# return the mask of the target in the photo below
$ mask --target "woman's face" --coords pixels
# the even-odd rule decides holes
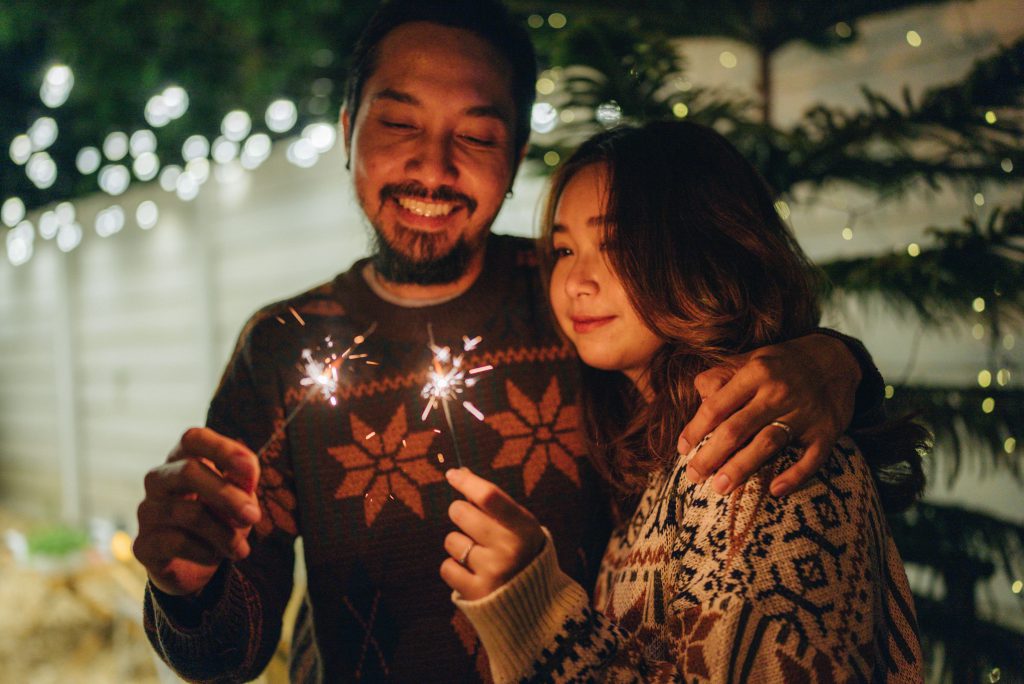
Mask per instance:
[[[642,321],[633,308],[623,287],[610,265],[604,247],[608,168],[603,164],[592,164],[578,171],[565,187],[556,205],[552,235],[552,244],[555,260],[550,283],[550,301],[560,326],[575,346],[582,360],[590,366],[605,370],[618,370],[630,377],[642,391],[647,391],[642,380],[651,359],[663,342]]]

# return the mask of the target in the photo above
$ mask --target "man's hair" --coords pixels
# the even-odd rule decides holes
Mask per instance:
[[[395,28],[410,22],[429,22],[472,32],[487,42],[510,63],[512,70],[511,88],[516,111],[514,138],[516,152],[525,145],[529,136],[532,107],[535,99],[536,59],[532,43],[524,26],[513,19],[500,0],[388,0],[381,5],[371,18],[360,36],[352,53],[344,101],[353,124],[361,102],[363,87],[374,71],[378,44]]]

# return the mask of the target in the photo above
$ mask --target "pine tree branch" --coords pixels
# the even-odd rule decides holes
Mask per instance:
[[[941,327],[960,320],[971,311],[975,297],[983,297],[986,303],[984,313],[994,333],[998,335],[1001,327],[1024,324],[1024,206],[1008,212],[992,210],[983,224],[972,217],[965,219],[963,229],[927,229],[935,244],[922,248],[920,255],[915,257],[904,251],[829,261],[820,265],[831,282],[830,298],[835,299],[843,295],[876,296],[900,315],[914,315],[929,327]]]
[[[886,402],[886,410],[891,415],[915,415],[932,431],[935,444],[944,446],[943,457],[949,456],[949,461],[943,461],[946,471],[948,485],[953,483],[968,460],[985,475],[996,472],[1008,474],[1024,483],[1021,455],[1024,451],[1024,387],[976,387],[904,385],[895,387],[893,397]],[[1011,436],[1017,441],[1011,453],[1006,451],[1007,440]],[[991,411],[986,413],[982,403],[987,399],[993,399]],[[928,464],[934,477],[936,464],[928,458]]]
[[[900,104],[864,87],[865,109],[852,113],[821,105],[809,111],[802,122],[788,132],[773,132],[772,141],[787,153],[777,157],[786,164],[763,170],[776,189],[783,193],[797,183],[842,179],[878,189],[906,179],[920,178],[934,185],[941,179],[1013,180],[1001,165],[1006,158],[1018,167],[1024,160],[1024,38],[984,60],[979,60],[965,79],[955,84],[926,91],[916,104],[906,90]],[[992,122],[985,120],[989,112],[996,118]]]

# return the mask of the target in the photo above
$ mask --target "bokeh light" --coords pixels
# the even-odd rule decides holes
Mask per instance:
[[[76,222],[72,222],[60,226],[56,239],[57,245],[61,251],[66,253],[71,251],[77,247],[81,242],[83,233],[81,225]]]
[[[558,119],[558,111],[552,104],[545,102],[539,102],[534,104],[532,109],[531,126],[535,132],[542,134],[551,132],[556,127]]]
[[[33,122],[28,131],[28,136],[30,140],[33,151],[40,151],[45,150],[51,146],[56,140],[58,136],[58,127],[56,121],[50,117],[40,117]]]
[[[127,189],[130,184],[131,177],[127,167],[123,165],[118,164],[104,166],[99,170],[98,182],[101,189],[109,195],[116,196],[123,194]]]
[[[56,212],[51,209],[42,213],[39,218],[38,231],[41,238],[48,240],[53,239],[57,235],[60,225]]]
[[[129,138],[124,132],[116,131],[107,135],[103,143],[102,149],[105,157],[110,161],[120,161],[128,154],[129,146]]]
[[[129,150],[131,155],[136,158],[143,154],[155,152],[157,147],[157,141],[155,133],[151,130],[147,129],[141,129],[132,133],[129,140]]]
[[[244,143],[240,157],[240,161],[243,168],[250,170],[257,168],[269,157],[272,147],[271,139],[265,134],[261,133],[257,133],[248,138]]]
[[[296,124],[298,116],[296,105],[290,100],[284,99],[280,99],[271,103],[266,110],[265,119],[268,128],[275,133],[284,133],[290,130]]]
[[[160,168],[158,156],[152,152],[145,152],[138,156],[133,163],[133,171],[136,177],[141,181],[150,181],[156,177]]]
[[[24,219],[26,211],[25,205],[22,199],[18,197],[11,197],[5,200],[0,210],[0,219],[7,227],[14,227]]]
[[[620,105],[613,100],[599,105],[595,111],[595,117],[598,122],[607,127],[613,126],[619,123],[622,118],[622,111]]]
[[[52,186],[56,180],[57,176],[57,167],[55,162],[46,151],[35,153],[30,157],[26,165],[26,175],[35,186],[40,189],[46,189]]]
[[[159,219],[159,209],[155,202],[151,200],[145,200],[139,204],[136,210],[136,221],[139,227],[144,230],[150,230],[156,225]]]
[[[95,231],[101,237],[108,237],[122,230],[124,226],[125,220],[124,212],[121,206],[117,205],[113,205],[97,213],[95,221]]]
[[[102,159],[100,151],[96,147],[88,146],[81,149],[76,156],[76,167],[80,174],[87,175],[94,173],[100,166]]]
[[[34,229],[30,221],[23,221],[8,232],[6,236],[6,249],[8,259],[12,265],[19,266],[29,261],[33,253]]]
[[[225,115],[221,125],[221,131],[225,138],[234,142],[238,142],[244,139],[250,132],[252,123],[249,114],[241,110],[234,110]]]
[[[40,99],[49,108],[58,108],[66,102],[74,85],[74,73],[67,65],[58,64],[50,67],[45,76],[40,89]]]
[[[23,165],[27,163],[32,153],[32,143],[27,134],[19,134],[13,138],[9,148],[9,155],[12,161],[18,165]]]
[[[195,159],[204,158],[209,155],[210,147],[208,139],[204,136],[197,134],[188,137],[183,144],[182,151],[182,158],[187,163]]]

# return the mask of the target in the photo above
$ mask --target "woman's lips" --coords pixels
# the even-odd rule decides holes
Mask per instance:
[[[571,317],[574,332],[579,333],[587,333],[603,326],[611,322],[616,316],[596,317],[573,316]]]

